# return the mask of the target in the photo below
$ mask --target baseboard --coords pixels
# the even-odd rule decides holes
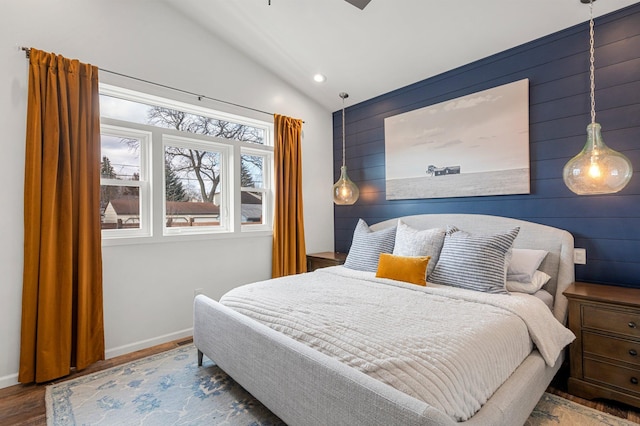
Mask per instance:
[[[108,359],[127,354],[161,344],[188,337],[193,336],[193,328],[187,329],[148,339],[105,350],[105,358]]]
[[[108,359],[127,354],[143,349],[146,349],[153,346],[192,336],[193,334],[193,328],[187,329],[145,340],[137,342],[106,350],[105,353],[105,358]],[[19,384],[18,379],[18,374],[14,373],[6,376],[0,377],[0,389]]]
[[[19,384],[18,379],[18,375],[19,374],[16,373],[8,375],[1,377],[0,378],[0,389],[12,386]]]

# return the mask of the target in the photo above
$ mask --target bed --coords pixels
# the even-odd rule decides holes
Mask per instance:
[[[194,341],[201,362],[204,354],[289,425],[515,425],[524,423],[565,359],[563,349],[574,337],[566,328],[567,301],[562,292],[574,281],[573,236],[565,230],[505,217],[467,214],[427,214],[392,219],[372,225],[363,235],[381,235],[403,227],[416,235],[438,229],[445,233],[445,241],[436,254],[436,261],[428,260],[427,286],[399,282],[374,273],[341,266],[240,287],[223,296],[220,303],[200,294],[194,299]],[[437,283],[441,278],[455,276],[455,269],[446,269],[455,250],[476,236],[500,236],[499,242],[510,241],[506,257],[515,260],[512,253],[545,251],[535,274],[546,275],[548,280],[540,290],[531,294],[476,291]],[[411,323],[411,333],[421,328],[430,330],[424,338],[449,341],[446,351],[420,336],[408,338],[402,334],[402,323]],[[347,263],[361,262],[355,255],[358,245],[371,246],[367,239],[359,241],[355,232]],[[398,303],[406,318],[387,313],[387,303]],[[382,332],[363,331],[369,324],[383,321]],[[474,268],[464,265],[464,278],[473,281]],[[354,325],[361,305],[372,305],[362,312],[359,325]],[[339,298],[327,303],[322,298],[335,292]],[[482,324],[497,336],[482,335]],[[279,299],[285,292],[290,300],[285,303]],[[465,337],[450,337],[458,329]],[[341,310],[346,317],[330,317]],[[384,321],[384,315],[395,317],[394,321]],[[303,324],[298,330],[291,327],[295,322]],[[506,350],[507,346],[516,348],[513,355]],[[484,359],[489,367],[474,363]]]

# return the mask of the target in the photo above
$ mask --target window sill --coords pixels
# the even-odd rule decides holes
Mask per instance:
[[[143,237],[127,237],[102,239],[102,247],[108,247],[126,245],[163,244],[177,242],[193,241],[216,240],[238,239],[251,238],[272,238],[272,231],[244,231],[246,232],[234,233],[229,232],[221,233],[199,234],[184,235],[186,234]]]

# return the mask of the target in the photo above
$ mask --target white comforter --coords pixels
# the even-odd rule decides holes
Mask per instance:
[[[467,420],[477,411],[530,353],[534,343],[548,365],[553,365],[563,348],[574,339],[573,334],[556,320],[542,301],[526,294],[495,295],[441,286],[422,287],[374,277],[373,273],[354,271],[340,266],[318,270],[312,273],[265,281],[236,288],[222,297],[221,303],[439,409],[458,421]]]

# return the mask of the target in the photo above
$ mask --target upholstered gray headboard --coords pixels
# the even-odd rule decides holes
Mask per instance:
[[[548,253],[539,269],[551,276],[551,280],[543,287],[554,296],[553,314],[561,323],[566,324],[567,308],[568,303],[566,298],[562,293],[575,280],[575,269],[573,259],[574,240],[572,235],[565,230],[521,220],[497,216],[470,214],[425,214],[396,218],[370,225],[373,230],[396,226],[399,218],[410,226],[417,229],[444,228],[451,224],[467,232],[488,234],[500,232],[517,227],[521,228],[514,242],[514,247],[521,248],[546,250]]]

